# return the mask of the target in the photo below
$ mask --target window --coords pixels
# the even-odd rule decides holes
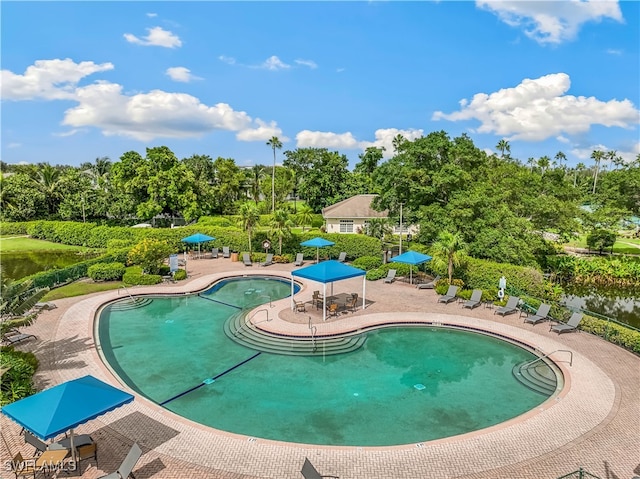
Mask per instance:
[[[340,220],[340,233],[353,233],[353,227],[354,223],[353,220]]]

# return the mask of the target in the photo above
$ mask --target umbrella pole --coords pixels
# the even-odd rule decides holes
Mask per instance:
[[[76,453],[74,445],[74,429],[71,429],[70,432],[70,444],[71,450],[72,460],[75,465],[76,462]]]

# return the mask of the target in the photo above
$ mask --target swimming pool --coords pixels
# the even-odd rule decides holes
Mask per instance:
[[[333,356],[295,357],[264,353],[244,347],[229,339],[223,332],[224,322],[243,309],[290,295],[290,283],[271,279],[243,278],[222,281],[201,295],[144,298],[144,304],[132,309],[126,302],[113,303],[103,309],[98,324],[98,335],[104,358],[116,374],[134,390],[181,416],[218,429],[254,437],[309,444],[372,446],[405,444],[442,438],[488,427],[518,416],[544,402],[549,397],[532,391],[514,379],[514,367],[537,357],[517,346],[495,338],[466,331],[432,327],[395,327],[368,332],[365,344],[355,352]]]

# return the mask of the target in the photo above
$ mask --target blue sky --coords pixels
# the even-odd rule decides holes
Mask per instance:
[[[1,58],[2,76],[1,159],[8,163],[42,163],[78,165],[106,155],[115,161],[126,151],[166,145],[181,159],[196,153],[235,159],[238,165],[271,164],[273,156],[265,141],[276,135],[285,143],[282,151],[302,147],[324,147],[346,154],[352,167],[367,146],[385,146],[387,157],[394,153],[390,142],[399,133],[409,139],[444,129],[452,138],[467,132],[478,147],[492,152],[500,139],[508,139],[512,155],[522,160],[564,152],[570,165],[593,162],[588,158],[594,149],[615,150],[628,161],[640,154],[640,3],[635,1],[563,1],[482,0],[459,2],[1,2]]]

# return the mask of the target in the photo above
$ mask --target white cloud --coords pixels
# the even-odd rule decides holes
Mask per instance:
[[[75,90],[79,81],[86,76],[97,72],[111,70],[115,67],[110,63],[96,64],[90,61],[75,63],[72,59],[38,60],[26,69],[24,75],[17,75],[8,70],[2,70],[0,78],[1,82],[1,95],[3,100],[23,100],[44,99],[48,100],[61,99],[75,99]]]
[[[445,119],[451,121],[470,120],[474,119],[480,121],[480,127],[473,132],[482,133],[490,133],[511,140],[540,141],[563,134],[569,135],[587,132],[593,124],[611,127],[629,128],[640,122],[640,113],[629,99],[602,101],[592,97],[565,95],[570,87],[570,78],[566,73],[549,74],[536,79],[525,79],[514,88],[506,88],[490,94],[484,93],[475,94],[471,101],[464,99],[460,101],[461,110],[448,114],[436,110],[432,117],[433,120]]]
[[[318,66],[314,61],[310,60],[297,59],[296,58],[295,63],[299,65],[308,67],[312,69],[316,69]]]
[[[154,18],[158,16],[158,15],[159,14],[150,12],[145,15],[150,18]]]
[[[330,132],[322,132],[318,131],[302,130],[296,135],[297,145],[298,148],[303,148],[307,147],[320,148],[352,149],[360,147],[360,143],[355,139],[351,132],[341,133],[341,134]]]
[[[569,139],[562,135],[558,135],[556,138],[556,140],[562,143],[563,143],[567,144],[571,142],[570,141]]]
[[[167,69],[165,73],[173,80],[179,82],[183,82],[187,83],[194,80],[200,80],[201,78],[191,74],[190,70],[184,67],[172,67]]]
[[[617,0],[553,1],[492,0],[476,0],[477,7],[493,12],[505,23],[514,27],[523,28],[526,35],[541,44],[555,44],[574,39],[582,25],[588,22],[596,22],[608,18],[620,22],[624,20]]]
[[[395,153],[393,145],[393,139],[398,135],[402,135],[407,140],[412,141],[423,136],[423,129],[412,129],[404,130],[393,128],[389,128],[387,129],[379,129],[375,131],[375,141],[371,142],[362,142],[361,146],[364,150],[368,147],[384,147],[383,157],[388,158],[392,157]]]
[[[581,160],[590,160],[590,157],[593,151],[601,151],[605,152],[608,151],[607,147],[601,144],[593,145],[586,147],[577,147],[570,150],[570,153],[576,157]]]
[[[337,68],[336,71],[337,73],[341,73],[345,71],[347,69],[345,68]]]
[[[284,69],[288,69],[292,66],[281,61],[276,55],[270,57],[258,67],[265,69],[274,71]]]
[[[54,133],[53,136],[58,137],[69,137],[81,132],[82,132],[86,131],[83,129],[73,129],[68,131],[59,133]]]
[[[638,154],[640,154],[640,142],[634,143],[629,150],[620,150],[613,148],[611,148],[601,144],[593,145],[586,147],[575,147],[569,152],[574,155],[584,163],[588,165],[593,164],[593,160],[591,158],[592,151],[604,151],[602,152],[616,151],[617,155],[621,157],[625,163],[630,163],[634,162]],[[602,161],[606,166],[609,160],[605,157]]]
[[[618,56],[622,55],[622,51],[618,49],[607,49],[606,52],[611,55],[615,55]]]
[[[147,36],[141,38],[129,33],[125,33],[124,36],[128,42],[144,46],[158,46],[168,48],[182,47],[182,42],[178,36],[160,27],[154,27],[146,30],[149,32]]]
[[[268,123],[256,117],[255,124],[258,126],[254,128],[247,128],[240,131],[236,134],[236,138],[241,141],[258,141],[269,140],[271,137],[276,136],[284,143],[289,141],[289,138],[282,136],[282,130],[278,127],[276,122],[272,121]]]
[[[232,65],[236,64],[236,62],[235,58],[231,57],[227,57],[227,56],[222,55],[218,57],[219,60],[230,65]]]
[[[66,111],[62,124],[77,128],[89,126],[99,128],[107,136],[117,135],[128,137],[147,142],[157,138],[176,138],[197,137],[216,130],[240,131],[249,127],[252,119],[244,112],[234,111],[228,104],[220,103],[213,106],[207,106],[191,95],[180,93],[169,93],[158,90],[128,96],[123,94],[121,85],[107,82],[99,82],[79,89],[76,94],[79,105]]]
[[[20,143],[14,142],[7,144],[7,148],[12,149],[14,149],[22,147],[22,144]]]

